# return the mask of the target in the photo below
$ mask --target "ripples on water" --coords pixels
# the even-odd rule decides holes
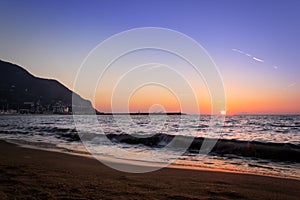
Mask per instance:
[[[176,164],[183,165],[225,168],[233,170],[274,174],[300,177],[299,157],[300,153],[300,115],[246,115],[226,117],[224,125],[220,133],[216,135],[211,133],[210,129],[210,116],[183,115],[181,116],[163,116],[159,115],[151,116],[131,116],[130,120],[125,116],[97,116],[98,124],[91,123],[87,118],[83,118],[79,128],[74,126],[73,116],[51,115],[17,115],[15,116],[0,116],[0,138],[8,140],[21,141],[36,145],[47,144],[52,144],[52,146],[62,147],[74,150],[84,151],[76,130],[76,128],[84,131],[83,136],[89,135],[90,138],[85,144],[101,154],[118,157],[123,157],[116,153],[120,148],[136,153],[146,152],[151,150],[156,149],[158,154],[167,162],[172,159],[172,155],[176,154],[174,149],[165,150],[161,148],[168,144],[172,140],[175,135],[181,135],[185,137],[208,138],[216,138],[220,139],[218,148],[213,151],[209,156],[204,156],[192,150],[186,152],[176,160]],[[265,153],[272,151],[276,154],[286,152],[281,157],[277,159]],[[249,145],[256,148],[260,145],[260,153],[258,150],[253,154],[249,154]],[[201,147],[201,141],[198,145],[194,145],[196,148]],[[107,141],[107,136],[111,139]],[[245,142],[235,142],[237,141],[247,141]],[[296,155],[297,159],[293,159]]]

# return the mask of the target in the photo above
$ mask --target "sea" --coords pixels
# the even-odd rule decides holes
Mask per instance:
[[[0,115],[0,139],[29,147],[75,154],[83,156],[91,156],[91,154],[99,160],[103,157],[129,162],[150,163],[164,163],[173,167],[198,169],[218,170],[225,171],[300,179],[300,115],[244,115],[226,116],[217,127],[211,124],[215,116],[205,115],[117,115],[80,116],[75,117],[71,115]]]

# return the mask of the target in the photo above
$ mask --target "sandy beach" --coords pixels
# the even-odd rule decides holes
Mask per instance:
[[[1,152],[0,159],[0,199],[297,199],[300,195],[300,181],[280,178],[222,172],[166,168],[153,172],[141,174],[133,174],[116,171],[105,166],[95,159],[79,156],[26,148],[5,142],[1,140],[0,145]]]

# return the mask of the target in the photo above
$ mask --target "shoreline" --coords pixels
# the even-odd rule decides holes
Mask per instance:
[[[22,140],[8,140],[0,139],[0,143],[4,142],[18,146],[22,148],[26,148],[36,150],[52,152],[60,153],[70,155],[78,156],[82,157],[96,160],[104,165],[102,162],[103,161],[116,164],[126,164],[130,166],[135,166],[135,165],[139,166],[150,167],[157,167],[160,165],[159,163],[142,161],[143,160],[135,160],[116,158],[110,156],[100,155],[96,156],[99,158],[95,158],[88,150],[84,151],[76,150],[69,149],[65,147],[60,147],[46,143],[44,143],[48,145],[41,147],[28,143],[28,141]],[[289,175],[270,173],[272,172],[266,173],[249,171],[236,169],[220,168],[212,166],[210,167],[194,165],[190,165],[182,163],[172,163],[165,166],[161,168],[165,168],[189,170],[209,171],[214,172],[233,173],[238,174],[253,175],[271,177],[278,178],[295,180],[300,181],[300,177],[296,176],[289,176]],[[100,159],[101,161],[97,160]]]
[[[179,169],[170,167],[161,169],[157,171],[140,174],[135,174],[122,172],[109,168],[93,158],[43,150],[31,149],[2,141],[0,141],[0,146],[1,152],[0,158],[1,162],[0,169],[1,177],[0,199],[23,198],[79,198],[116,199],[190,199],[290,199],[297,199],[300,195],[300,181],[298,180],[265,176],[227,172],[186,169]]]

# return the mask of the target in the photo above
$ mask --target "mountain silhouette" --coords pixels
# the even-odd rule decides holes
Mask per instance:
[[[17,65],[7,62],[0,60],[0,110],[10,109],[19,110],[27,108],[34,112],[51,111],[61,107],[68,108],[72,108],[72,94],[76,101],[87,107],[92,108],[91,102],[82,98],[77,94],[72,92],[72,91],[56,80],[36,77],[28,72],[23,68]]]

